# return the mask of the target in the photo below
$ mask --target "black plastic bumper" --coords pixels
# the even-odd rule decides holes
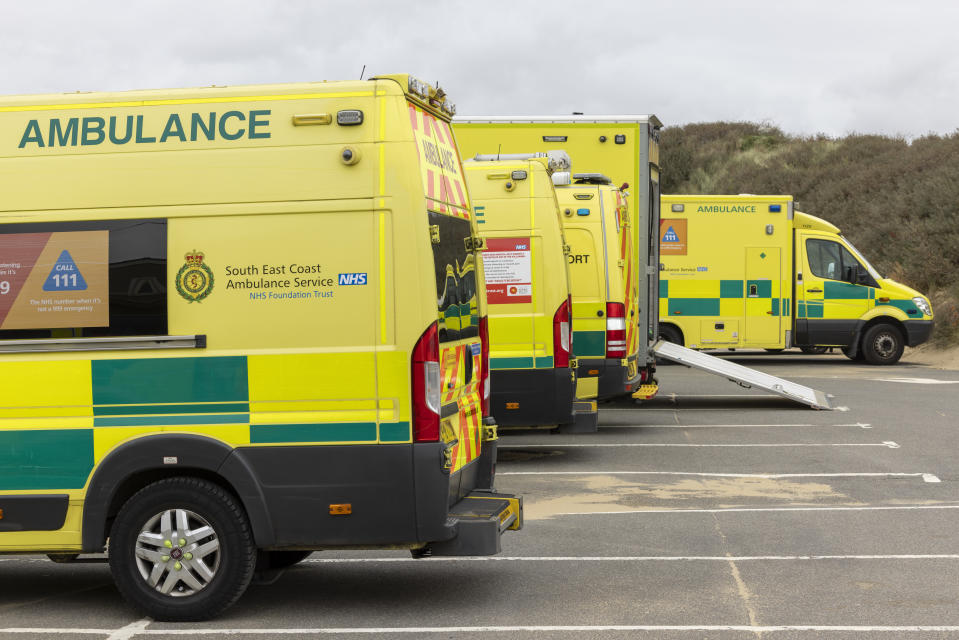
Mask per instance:
[[[914,347],[928,340],[932,333],[934,326],[934,320],[909,320],[903,323],[905,327],[907,335],[907,346]]]
[[[635,376],[631,379],[628,378],[628,367],[624,366],[621,359],[610,358],[596,359],[580,359],[578,361],[577,377],[581,379],[593,377],[598,377],[598,400],[607,399],[633,393],[641,384],[641,369],[637,363]],[[590,374],[591,371],[598,371],[598,373]]]
[[[525,427],[566,424],[573,421],[573,403],[575,396],[575,379],[572,371],[567,368],[555,368],[551,369],[514,369],[492,370],[491,375],[491,411],[499,427]]]

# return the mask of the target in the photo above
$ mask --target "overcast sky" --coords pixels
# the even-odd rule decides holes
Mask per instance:
[[[350,79],[381,73],[408,72],[444,87],[462,115],[655,113],[667,125],[724,120],[769,121],[792,133],[842,135],[852,132],[915,136],[931,132],[954,133],[959,125],[959,2],[940,1],[707,0],[608,2],[601,0],[508,1],[268,0],[120,0],[88,1],[0,0],[0,94],[14,94]]]

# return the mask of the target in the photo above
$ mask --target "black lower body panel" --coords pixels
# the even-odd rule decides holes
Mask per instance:
[[[54,531],[63,528],[69,504],[68,494],[44,494],[42,495],[0,495],[0,510],[2,514],[0,521],[0,532],[23,531]]]
[[[491,405],[492,413],[500,427],[526,427],[565,424],[573,422],[572,406],[575,395],[575,379],[571,370],[567,368],[552,368],[550,369],[512,369],[492,370],[491,375]]]

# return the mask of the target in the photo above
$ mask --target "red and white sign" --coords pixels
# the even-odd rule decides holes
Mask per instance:
[[[489,304],[509,304],[530,303],[532,298],[530,238],[487,238],[485,243],[486,247],[483,252],[483,261],[486,283],[487,297]]]

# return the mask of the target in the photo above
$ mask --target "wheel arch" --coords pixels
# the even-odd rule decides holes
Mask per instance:
[[[117,446],[100,461],[89,483],[84,501],[82,519],[82,548],[84,552],[95,553],[103,550],[113,519],[128,498],[144,487],[160,479],[181,476],[199,477],[214,482],[230,492],[240,501],[249,519],[255,542],[260,547],[272,545],[274,538],[273,527],[257,477],[239,451],[216,439],[193,434],[156,434],[144,436]]]
[[[851,346],[855,346],[857,352],[862,349],[862,339],[866,332],[874,326],[881,324],[888,324],[896,328],[899,332],[905,344],[908,339],[908,334],[904,325],[897,317],[890,315],[875,315],[861,324],[854,336]]]

